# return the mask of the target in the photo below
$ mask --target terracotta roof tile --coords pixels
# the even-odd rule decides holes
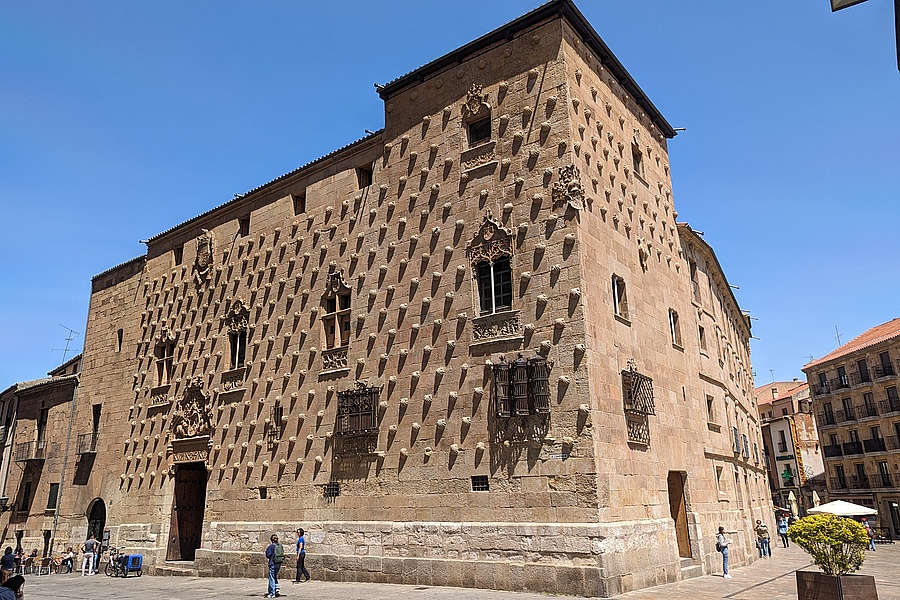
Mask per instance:
[[[900,337],[900,318],[896,318],[888,322],[877,326],[870,329],[836,349],[830,353],[805,365],[802,369],[805,371],[819,365],[852,353],[872,346],[896,337]]]

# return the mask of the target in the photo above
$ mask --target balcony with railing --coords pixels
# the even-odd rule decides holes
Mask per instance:
[[[900,437],[896,436],[890,436],[885,439],[886,450],[893,451],[900,450]]]
[[[854,475],[849,478],[849,487],[852,489],[871,489],[869,478],[867,475]]]
[[[846,375],[834,378],[829,381],[829,386],[832,392],[832,393],[842,389],[850,389],[850,379]]]
[[[848,490],[848,487],[846,479],[838,478],[830,478],[828,486],[829,491],[844,491]]]
[[[872,487],[879,488],[893,488],[893,479],[891,473],[879,473],[869,477],[870,481]]]
[[[866,385],[870,385],[872,382],[872,377],[870,372],[866,371],[861,373],[859,372],[854,372],[850,374],[850,381],[851,387]]]
[[[847,442],[842,445],[843,452],[845,456],[858,455],[864,453],[863,446],[862,442],[857,441],[855,442]]]
[[[34,441],[17,444],[15,448],[15,462],[38,461],[44,461],[47,457],[46,455],[47,445],[45,441]]]
[[[837,445],[827,445],[823,447],[823,453],[826,458],[832,458],[839,457],[843,456],[843,452],[841,447],[838,443]]]
[[[889,362],[884,364],[880,363],[875,365],[873,369],[874,373],[874,377],[876,380],[880,379],[897,377],[898,371],[896,367],[891,363]]]
[[[825,383],[813,384],[812,388],[812,392],[813,396],[822,396],[831,394],[832,392],[827,382]]]
[[[892,413],[900,413],[900,398],[896,397],[888,397],[887,399],[879,402],[880,412],[884,415]]]
[[[884,438],[873,438],[869,439],[863,440],[864,450],[867,453],[883,452],[886,451],[886,446]]]
[[[841,423],[853,421],[857,420],[856,412],[852,406],[844,409],[840,409],[834,412],[837,423]]]
[[[97,452],[97,445],[99,432],[90,432],[92,433],[79,434],[77,439],[76,452],[78,455],[89,454],[93,454]]]
[[[825,427],[837,425],[836,424],[835,416],[833,412],[818,412],[817,417],[818,425],[821,427]]]
[[[864,403],[858,407],[859,418],[861,419],[873,417],[878,417],[879,415],[877,404],[873,402],[869,403]]]

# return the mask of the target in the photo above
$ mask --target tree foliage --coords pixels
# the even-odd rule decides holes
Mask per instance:
[[[865,558],[865,552],[869,545],[869,537],[864,527],[852,519],[829,514],[820,514],[803,517],[788,528],[787,537],[810,554],[814,562],[826,575],[839,576],[857,571],[861,566]]]

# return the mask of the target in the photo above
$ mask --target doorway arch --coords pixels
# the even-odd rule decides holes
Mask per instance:
[[[86,540],[93,534],[96,540],[102,540],[106,521],[106,508],[105,503],[99,496],[92,501],[87,512],[88,528]]]

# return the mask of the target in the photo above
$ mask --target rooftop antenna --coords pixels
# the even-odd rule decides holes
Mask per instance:
[[[69,332],[69,335],[65,338],[66,342],[65,348],[62,349],[63,353],[63,357],[62,361],[63,365],[66,361],[66,357],[69,351],[71,341],[75,339],[82,332],[78,332],[64,325],[58,324]],[[51,349],[54,351],[58,351],[61,349]]]
[[[774,374],[775,370],[773,369],[769,369],[773,384],[775,382],[775,378]]]
[[[812,362],[812,361],[814,358],[814,356],[810,354],[811,355],[805,355],[801,357],[807,359],[806,363]]]
[[[841,339],[842,335],[839,331],[837,325],[835,325],[835,331],[836,335],[835,338],[839,346],[841,345]]]

